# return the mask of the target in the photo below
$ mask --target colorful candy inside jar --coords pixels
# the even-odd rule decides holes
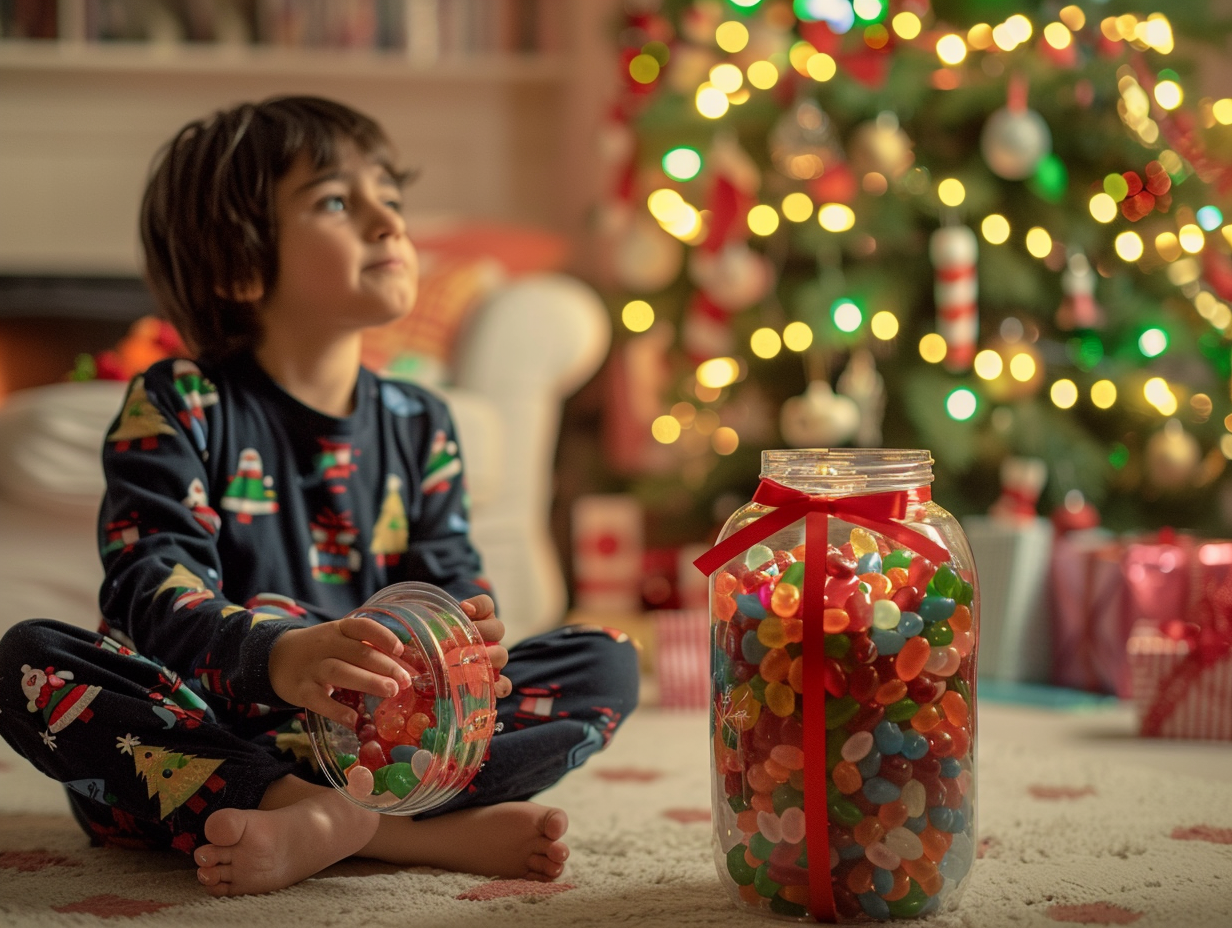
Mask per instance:
[[[312,712],[306,714],[314,752],[329,781],[357,804],[381,812],[412,815],[442,804],[467,785],[480,768],[495,730],[494,673],[481,637],[454,600],[428,584],[404,583],[387,587],[350,615],[375,619],[395,632],[405,647],[398,660],[413,682],[393,697],[382,698],[344,689],[333,696],[357,712],[357,724],[348,728]]]
[[[717,856],[721,878],[739,905],[782,917],[804,919],[823,911],[840,921],[915,917],[936,911],[964,879],[974,858],[974,657],[977,635],[972,609],[975,590],[970,573],[949,562],[936,563],[872,531],[831,520],[831,528],[849,532],[845,542],[813,555],[824,558],[824,609],[809,611],[822,624],[818,666],[805,665],[806,544],[783,550],[756,543],[712,575],[713,770]],[[825,695],[810,705],[824,707],[824,746],[806,738],[804,702],[810,687],[821,687]],[[811,817],[823,818],[829,860],[810,859],[809,826]],[[824,803],[805,803],[810,789],[825,791]],[[825,879],[825,906],[817,899],[819,879]]]

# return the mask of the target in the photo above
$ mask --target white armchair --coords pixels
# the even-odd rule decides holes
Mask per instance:
[[[610,342],[610,327],[606,310],[595,292],[576,279],[553,272],[519,277],[493,291],[474,312],[458,340],[450,385],[439,390],[454,411],[471,491],[473,536],[497,593],[510,643],[558,624],[565,614],[566,588],[549,527],[553,463],[563,401],[599,369]],[[0,408],[0,632],[24,618],[49,617],[90,628],[97,625],[97,590],[103,576],[95,541],[95,519],[103,485],[99,455],[107,426],[119,407],[126,385],[113,380],[34,387],[11,395]]]

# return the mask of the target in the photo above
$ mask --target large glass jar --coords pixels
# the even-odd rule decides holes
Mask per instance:
[[[436,587],[421,583],[398,583],[383,589],[349,615],[373,619],[394,631],[405,646],[398,660],[412,676],[412,684],[393,697],[383,698],[343,689],[333,697],[356,709],[359,719],[354,727],[346,727],[311,711],[306,716],[315,756],[330,782],[359,806],[385,813],[413,815],[443,804],[467,786],[482,764],[495,728],[494,672],[481,636],[455,600]]]
[[[759,491],[725,523],[717,546],[696,562],[710,578],[713,699],[711,709],[714,849],[720,880],[739,907],[779,917],[837,922],[916,917],[954,906],[975,853],[975,695],[979,597],[971,550],[957,520],[930,498],[932,456],[922,450],[821,450],[764,451]]]

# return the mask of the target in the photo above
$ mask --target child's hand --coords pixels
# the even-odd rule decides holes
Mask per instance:
[[[497,643],[505,636],[505,626],[494,614],[494,602],[489,595],[480,595],[460,602],[463,611],[476,627],[484,641],[488,643],[486,650],[493,667],[498,672],[508,664],[508,650]],[[498,699],[507,696],[512,692],[512,682],[505,675],[499,675],[494,684],[494,694]]]
[[[401,653],[404,647],[393,631],[372,619],[352,617],[287,631],[274,643],[269,660],[270,683],[276,694],[287,703],[311,710],[344,726],[353,727],[358,719],[356,711],[330,697],[337,689],[348,689],[383,697],[393,696],[411,683],[410,674],[392,657]]]

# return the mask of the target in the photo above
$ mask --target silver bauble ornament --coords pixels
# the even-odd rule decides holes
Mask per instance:
[[[1034,174],[1040,162],[1051,150],[1051,133],[1047,124],[1038,113],[1028,108],[1013,109],[1004,107],[994,112],[987,120],[981,134],[981,152],[990,169],[1001,178],[1009,180],[1022,180]]]

